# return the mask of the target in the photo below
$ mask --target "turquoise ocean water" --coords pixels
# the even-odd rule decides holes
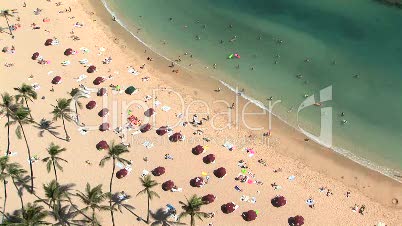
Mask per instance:
[[[402,10],[382,5],[371,0],[281,0],[168,0],[103,0],[106,6],[122,25],[158,53],[170,59],[177,59],[179,55],[183,66],[223,81],[233,87],[237,86],[245,89],[246,95],[266,103],[266,98],[272,96],[275,100],[279,99],[283,102],[272,110],[290,125],[296,125],[296,110],[305,98],[305,94],[316,94],[325,87],[332,86],[333,100],[325,105],[333,107],[334,150],[362,164],[391,176],[402,170]],[[320,109],[316,107],[311,107],[300,113],[302,127],[314,133],[318,134]],[[226,59],[230,53],[240,53],[241,59]],[[217,69],[212,69],[213,63],[217,63]],[[346,119],[348,123],[342,124],[341,119]],[[339,116],[341,112],[345,113],[344,117]]]

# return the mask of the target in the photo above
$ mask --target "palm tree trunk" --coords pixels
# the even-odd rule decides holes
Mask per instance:
[[[92,225],[94,226],[95,224],[95,210],[96,209],[92,208]]]
[[[191,222],[190,223],[191,226],[195,226],[195,224],[194,215],[190,215]]]
[[[12,32],[12,30],[10,26],[9,21],[7,16],[5,16],[5,18],[7,23],[8,29],[9,27],[10,34],[13,38],[14,36]]]
[[[32,120],[34,118],[32,117],[30,109],[26,98],[24,98],[25,100],[26,105],[28,110],[29,110],[29,114]]]
[[[10,121],[10,115],[11,114],[7,113],[7,128],[8,126],[7,130],[7,134],[8,138],[7,137],[8,141],[7,146],[7,151],[6,156],[8,156],[10,151],[10,123],[9,125]]]
[[[148,193],[148,208],[147,215],[147,219],[146,223],[149,224],[149,220],[150,210],[150,197]]]
[[[4,196],[3,211],[4,213],[3,213],[1,222],[3,223],[5,215],[6,209],[7,193],[7,188],[6,184],[7,186],[7,181],[4,179],[3,183],[4,187]]]
[[[77,104],[77,100],[75,100],[75,110],[77,119],[77,123],[79,123],[79,118]]]
[[[23,201],[21,192],[20,192],[18,187],[15,182],[14,178],[12,178],[12,181],[17,191],[18,195],[20,199],[21,207],[22,210],[24,210],[24,203]]]
[[[62,116],[62,120],[64,129],[66,136],[66,140],[69,141],[69,136],[66,129],[64,117],[62,114],[61,118]]]
[[[58,182],[57,172],[56,169],[54,159],[52,160],[54,171],[55,177],[57,184]]]
[[[32,163],[31,154],[27,139],[26,138],[25,132],[21,123],[19,123],[20,126],[23,133],[25,142],[27,147],[29,159],[30,168],[31,184],[31,193],[33,193],[34,184],[33,179],[33,172]]]
[[[113,226],[115,226],[114,217],[114,212],[112,208],[112,187],[114,175],[115,169],[115,157],[113,157],[113,166],[112,173],[110,181],[110,189],[109,189],[111,197],[110,195],[110,209],[111,213],[112,221]]]

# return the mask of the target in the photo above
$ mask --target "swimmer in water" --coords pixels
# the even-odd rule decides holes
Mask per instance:
[[[348,122],[348,121],[344,119],[343,121],[342,119],[342,124],[347,124]]]
[[[273,100],[273,96],[269,96],[271,97],[267,98],[268,101],[272,101]]]
[[[341,117],[345,116],[345,113],[343,112],[341,112]]]
[[[300,74],[298,74],[297,73],[296,78],[301,79],[303,76]]]
[[[353,77],[353,78],[358,79],[359,77],[358,73],[357,75],[356,73]]]

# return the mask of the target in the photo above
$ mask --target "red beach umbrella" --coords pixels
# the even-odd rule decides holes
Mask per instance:
[[[50,46],[52,44],[53,40],[51,39],[47,39],[44,44],[46,46]]]
[[[86,108],[90,110],[96,107],[96,102],[94,101],[89,101],[86,106]]]
[[[151,117],[154,113],[154,109],[152,108],[150,108],[144,112],[144,115],[147,117]]]
[[[93,82],[94,85],[99,85],[105,81],[105,79],[101,77],[99,77],[95,78],[95,80]]]
[[[197,177],[190,180],[190,185],[193,187],[200,187],[204,185],[205,184],[203,178],[199,177]]]
[[[219,168],[214,171],[214,175],[219,178],[223,178],[226,174],[226,169],[223,167],[221,167]]]
[[[183,137],[181,133],[175,133],[169,137],[169,140],[172,142],[176,142],[182,139]]]
[[[92,73],[96,71],[96,66],[92,65],[88,67],[87,70],[88,73]]]
[[[103,132],[109,130],[110,128],[110,127],[109,123],[104,123],[99,126],[99,130]]]
[[[256,219],[257,218],[257,214],[254,210],[250,210],[246,212],[242,212],[244,213],[242,215],[244,220],[247,221],[252,221]]]
[[[168,191],[170,190],[175,186],[173,181],[169,180],[167,181],[162,184],[162,188],[164,191]]]
[[[37,60],[37,58],[38,58],[40,54],[37,52],[36,52],[32,55],[31,59],[33,60]]]
[[[217,197],[212,194],[207,194],[209,195],[206,195],[202,197],[202,202],[203,200],[204,204],[208,204],[214,202],[216,198]]]
[[[204,151],[204,147],[200,145],[195,146],[197,147],[192,148],[192,153],[195,155],[199,155],[203,153]]]
[[[223,213],[228,214],[234,212],[236,208],[234,203],[232,202],[225,204],[221,206],[221,209]]]
[[[141,133],[144,133],[150,130],[151,129],[151,125],[147,123],[148,124],[142,125],[140,129]]]
[[[164,174],[165,172],[165,168],[163,167],[159,167],[155,168],[153,171],[152,169],[152,174],[155,176],[160,176]]]
[[[68,56],[72,54],[73,52],[74,51],[70,48],[68,48],[64,51],[64,55]]]
[[[283,206],[286,205],[287,201],[286,201],[285,197],[281,196],[278,196],[274,197],[271,201],[271,203],[273,206],[278,208]]]
[[[62,79],[60,76],[55,76],[52,80],[52,84],[60,84]]]
[[[98,90],[97,95],[98,96],[104,96],[107,92],[106,88],[102,88]]]
[[[109,148],[109,146],[107,142],[103,140],[99,142],[96,146],[97,150],[101,151],[104,150],[108,150]]]
[[[290,225],[293,226],[300,226],[304,225],[304,218],[302,216],[298,215],[294,217],[291,217],[289,220]]]
[[[163,126],[156,130],[156,133],[160,136],[162,136],[167,133],[167,127],[165,126]]]
[[[119,179],[121,179],[128,175],[128,171],[125,169],[120,169],[120,170],[116,172],[116,177]]]
[[[210,154],[208,155],[203,158],[203,162],[206,164],[214,163],[215,161],[215,156],[214,154]]]
[[[99,111],[98,115],[99,117],[103,117],[107,115],[109,112],[110,111],[106,108],[104,108],[100,111]]]

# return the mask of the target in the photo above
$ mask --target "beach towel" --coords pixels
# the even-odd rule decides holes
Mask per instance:
[[[41,88],[39,84],[37,83],[33,83],[35,84],[32,84],[33,89],[36,91],[40,89]]]
[[[181,188],[176,188],[178,189],[172,188],[171,191],[174,192],[182,192],[183,189]]]
[[[143,144],[143,146],[144,146],[148,149],[152,148],[154,145],[153,143],[149,141],[145,141]]]
[[[123,163],[119,162],[116,162],[116,166],[121,169],[125,168]]]
[[[150,172],[144,169],[142,172],[141,177],[144,177],[148,175],[149,173]]]
[[[235,187],[234,187],[236,191],[241,192],[243,190],[241,189],[240,188],[240,187],[236,185]]]
[[[129,73],[133,74],[135,76],[139,75],[140,73],[133,68],[131,67],[129,67],[128,72]]]
[[[87,75],[83,74],[81,75],[80,75],[76,81],[79,82],[87,78]]]
[[[66,66],[70,65],[70,61],[68,60],[63,61],[61,64],[63,65],[61,66]]]
[[[232,145],[229,141],[227,141],[222,145],[228,149],[228,150],[233,151],[235,147],[234,147],[233,143]]]
[[[170,106],[166,106],[166,105],[161,108],[161,109],[166,112],[170,110],[172,108]]]
[[[78,63],[83,64],[87,64],[89,61],[87,59],[83,59],[78,61],[80,62]]]
[[[251,200],[250,198],[248,202],[253,204],[256,203],[256,198],[255,197],[251,197]]]
[[[292,175],[288,177],[288,180],[292,181],[295,180],[296,176]]]

